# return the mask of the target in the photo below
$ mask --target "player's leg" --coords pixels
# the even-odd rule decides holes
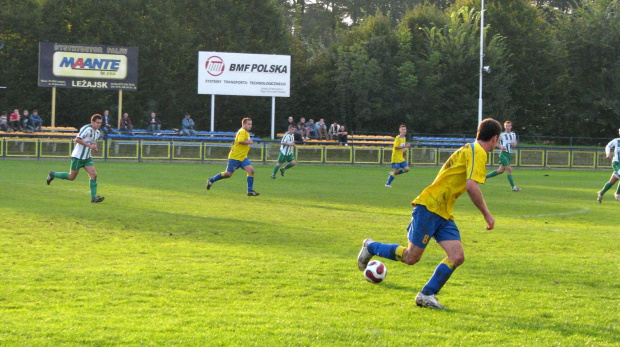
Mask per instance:
[[[282,170],[286,171],[287,170],[291,168],[296,165],[296,161],[293,155],[289,155],[291,156],[287,156],[287,158],[286,158],[288,163],[287,164]]]
[[[256,192],[255,192],[253,188],[254,178],[254,169],[249,160],[249,159],[246,158],[243,162],[242,167],[244,171],[245,169],[247,176],[247,191],[248,196],[257,196],[260,194]]]
[[[91,202],[96,203],[103,201],[104,199],[103,197],[97,196],[97,173],[94,164],[90,158],[90,162],[87,163],[84,167],[85,170],[88,174],[90,179],[89,182],[90,189],[91,195]]]
[[[428,211],[424,205],[418,205],[414,207],[412,214],[412,219],[407,228],[408,236],[408,247],[402,246],[398,244],[391,244],[376,242],[371,239],[365,239],[361,250],[358,256],[358,268],[363,271],[371,258],[375,255],[388,259],[402,262],[409,265],[417,263],[421,258],[428,242],[434,233],[436,223],[434,216],[438,216]]]
[[[286,162],[285,157],[280,151],[276,165],[274,166],[271,178],[274,179],[276,178],[276,174],[277,172],[281,167],[284,162]]]
[[[240,161],[229,159],[228,161],[226,170],[223,172],[218,173],[212,177],[209,178],[206,185],[207,190],[209,190],[214,183],[219,180],[224,179],[230,178],[233,174],[235,169],[240,165]]]
[[[512,173],[512,170],[511,165],[510,165],[505,166],[505,167],[507,175],[507,178],[511,186],[511,189],[514,191],[520,191],[520,188],[519,188],[515,185],[513,177],[511,173]]]
[[[446,240],[439,243],[448,256],[440,262],[436,268],[432,276],[422,290],[423,295],[434,295],[438,293],[448,280],[456,268],[464,262],[464,253],[462,245],[459,240]]]
[[[598,195],[597,200],[600,204],[602,202],[602,198],[606,191],[610,189],[618,180],[619,175],[614,171],[614,172],[611,176],[609,181],[604,185],[603,189],[598,192]]]
[[[81,167],[79,159],[75,158],[71,158],[70,168],[70,172],[59,172],[49,171],[46,182],[49,185],[53,179],[57,178],[67,180],[74,180],[77,176],[79,172],[79,168]]]

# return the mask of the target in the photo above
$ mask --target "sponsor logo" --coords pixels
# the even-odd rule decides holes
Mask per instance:
[[[92,78],[103,79],[126,79],[128,67],[127,57],[123,55],[103,54],[89,54],[87,53],[79,54],[67,52],[55,52],[53,56],[53,76],[62,77]]]
[[[229,71],[234,72],[250,72],[273,73],[287,73],[288,67],[287,65],[278,65],[256,64],[231,64]]]
[[[225,67],[225,63],[224,62],[220,57],[216,56],[210,56],[206,61],[205,65],[205,69],[209,75],[213,76],[217,76],[221,75],[224,71]]]

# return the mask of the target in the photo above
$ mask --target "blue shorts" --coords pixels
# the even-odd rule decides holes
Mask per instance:
[[[422,205],[416,205],[413,209],[412,216],[412,220],[407,229],[408,233],[408,240],[418,247],[425,248],[432,236],[437,242],[448,240],[460,240],[460,233],[454,221],[450,219],[445,219],[433,212],[427,210],[426,206]]]
[[[246,158],[242,161],[232,159],[228,159],[228,162],[226,170],[228,172],[234,172],[236,169],[241,168],[252,165],[249,159],[247,158]]]
[[[393,169],[397,169],[404,168],[408,167],[408,165],[407,161],[404,161],[400,163],[392,163],[391,165]]]

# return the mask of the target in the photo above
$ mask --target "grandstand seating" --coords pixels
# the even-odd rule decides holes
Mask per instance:
[[[469,138],[447,137],[421,137],[415,136],[411,138],[411,142],[419,147],[421,146],[442,147],[460,147],[466,143],[475,141],[475,138]]]

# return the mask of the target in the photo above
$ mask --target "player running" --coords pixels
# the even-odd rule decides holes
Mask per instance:
[[[294,141],[295,125],[290,124],[288,127],[288,131],[281,140],[281,145],[277,164],[274,166],[273,173],[271,176],[272,179],[276,179],[276,174],[279,168],[282,176],[284,176],[284,171],[291,168],[296,165],[295,157],[293,153],[293,149],[296,145]],[[280,168],[284,163],[288,163],[284,168]]]
[[[48,185],[56,178],[73,181],[79,173],[79,169],[83,167],[90,177],[89,181],[91,194],[91,203],[98,203],[103,201],[104,197],[97,196],[97,173],[90,153],[98,153],[97,141],[100,135],[100,128],[102,124],[102,116],[99,114],[94,114],[91,118],[91,123],[83,126],[74,140],[76,144],[71,155],[70,173],[49,171],[46,181]]]
[[[453,206],[459,196],[466,190],[474,204],[481,212],[487,224],[486,229],[493,230],[495,220],[488,209],[478,184],[485,182],[487,154],[496,146],[502,125],[494,119],[489,118],[482,121],[478,128],[477,138],[475,142],[466,144],[452,154],[442,167],[433,183],[429,186],[417,197],[413,201],[412,219],[407,228],[408,236],[408,247],[377,242],[369,238],[365,239],[361,250],[358,255],[358,268],[363,271],[372,257],[376,255],[410,265],[417,263],[421,258],[430,239],[434,238],[442,248],[447,256],[437,267],[429,281],[417,295],[415,299],[418,306],[437,308],[443,308],[435,296],[446,283],[456,268],[464,262],[464,253],[459,230],[454,221]]]
[[[608,190],[617,182],[620,177],[620,163],[619,158],[620,148],[620,138],[616,138],[608,143],[605,148],[606,155],[607,159],[612,157],[611,153],[612,147],[614,150],[613,154],[612,165],[613,171],[609,181],[605,184],[602,190],[598,192],[597,202],[602,203],[603,196],[607,190]],[[615,199],[620,202],[620,184],[619,184],[616,191],[615,195]],[[620,128],[619,133],[620,135]]]
[[[405,173],[409,171],[408,163],[406,159],[407,148],[411,147],[411,144],[406,144],[406,135],[407,129],[405,124],[401,124],[399,127],[399,135],[395,137],[393,146],[392,150],[391,165],[394,170],[389,176],[385,187],[391,188],[391,184],[397,175]]]
[[[512,130],[512,122],[508,120],[504,122],[505,131],[500,134],[498,147],[502,150],[499,156],[500,164],[498,169],[491,172],[486,175],[487,179],[501,174],[505,171],[507,171],[507,178],[511,186],[512,191],[519,192],[521,189],[515,185],[512,175],[511,159],[512,147],[517,147],[517,139],[516,135]]]
[[[252,122],[251,118],[242,118],[242,126],[236,134],[231,150],[229,154],[227,167],[225,171],[217,174],[209,179],[206,185],[208,191],[217,180],[229,178],[233,175],[236,169],[241,168],[247,172],[247,196],[258,196],[260,193],[253,191],[254,173],[253,166],[248,158],[248,154],[250,149],[250,145],[254,143],[250,136],[249,132],[252,127]]]

